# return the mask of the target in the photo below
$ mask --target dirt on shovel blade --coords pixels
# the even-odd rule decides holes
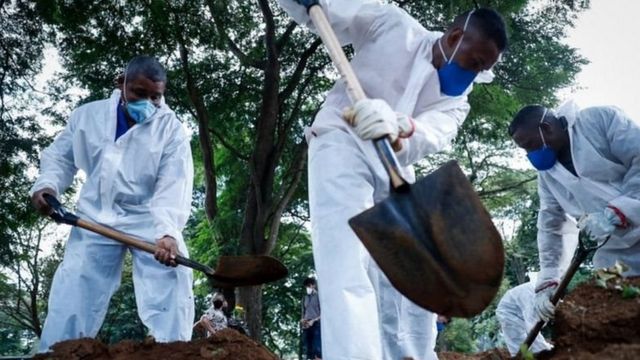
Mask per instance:
[[[127,340],[111,345],[107,345],[95,339],[84,339],[64,341],[54,345],[52,352],[36,355],[33,359],[44,360],[78,360],[82,359],[101,360],[155,360],[159,359],[170,360],[202,359],[211,360],[275,360],[279,358],[268,350],[247,337],[231,329],[225,329],[206,339],[201,339],[188,342],[157,343],[151,338],[142,342],[136,342]]]
[[[554,327],[555,338],[549,340],[556,345],[554,350],[538,354],[535,359],[572,360],[640,360],[640,296],[624,299],[620,290],[608,289],[597,286],[593,281],[580,286],[570,293],[558,307]],[[499,349],[489,351],[477,354],[463,354],[447,352],[439,354],[439,360],[498,360],[510,358],[508,352]],[[640,277],[624,280],[623,285],[640,287]]]

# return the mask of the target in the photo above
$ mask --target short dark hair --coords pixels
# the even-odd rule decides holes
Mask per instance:
[[[141,75],[155,82],[167,82],[166,72],[164,68],[155,57],[144,55],[140,55],[131,59],[127,65],[125,76],[128,79],[132,80]]]
[[[540,118],[544,112],[545,107],[541,105],[536,104],[534,105],[528,105],[522,108],[514,117],[508,128],[508,132],[510,136],[513,136],[517,130],[527,125],[534,125],[540,123]]]
[[[308,287],[306,286],[313,285],[317,285],[316,279],[312,277],[307,277],[303,282],[303,286]]]
[[[473,13],[469,21],[469,25],[480,32],[485,38],[494,42],[500,52],[504,51],[508,45],[508,41],[505,22],[501,15],[495,10],[488,8],[478,8]],[[468,15],[471,10],[457,16],[451,26],[454,27],[463,27]]]

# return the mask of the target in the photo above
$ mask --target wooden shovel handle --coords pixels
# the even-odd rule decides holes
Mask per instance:
[[[155,253],[157,246],[145,241],[137,239],[113,229],[91,222],[81,219],[77,219],[77,226],[104,236],[140,250],[153,254]],[[207,266],[177,254],[175,259],[176,263],[205,273],[211,275],[214,273],[213,269]]]
[[[309,15],[330,56],[334,65],[345,82],[347,93],[352,103],[367,98],[337,38],[320,5],[313,5],[308,10]],[[399,172],[399,165],[391,145],[387,137],[374,140],[376,149],[389,176],[391,184],[395,190],[406,185],[406,182],[401,176]]]

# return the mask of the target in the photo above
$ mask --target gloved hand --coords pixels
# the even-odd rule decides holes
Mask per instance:
[[[542,283],[536,287],[535,294],[534,312],[538,317],[546,322],[550,321],[554,316],[555,310],[555,306],[551,303],[551,299],[558,285],[558,281],[554,280],[549,280]]]
[[[617,226],[621,226],[625,220],[621,212],[619,216],[612,208],[608,207],[601,212],[595,213],[591,213],[579,220],[578,225],[579,229],[587,232],[591,238],[598,241],[602,241],[611,235],[615,230]]]
[[[413,120],[409,117],[403,114],[396,114],[384,100],[376,99],[364,99],[357,102],[353,107],[352,111],[345,113],[344,118],[354,126],[354,131],[364,140],[376,139],[388,135],[392,143],[399,138],[406,138],[412,135],[414,128]]]

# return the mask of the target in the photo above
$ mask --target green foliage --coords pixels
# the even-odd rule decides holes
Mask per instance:
[[[285,224],[281,230],[281,238],[273,255],[282,260],[289,270],[289,276],[284,280],[265,286],[263,299],[265,332],[264,342],[266,346],[280,356],[298,353],[301,336],[299,324],[302,314],[302,301],[304,294],[303,280],[313,273],[313,261],[310,238],[304,229],[294,224]],[[323,288],[319,288],[320,293]]]
[[[313,44],[316,37],[294,25],[272,0],[265,3],[273,13],[273,35],[266,32],[264,13],[256,3],[233,0],[155,1],[85,1],[39,0],[34,3],[4,1],[2,17],[13,22],[2,28],[3,39],[10,38],[17,50],[2,53],[3,59],[16,60],[1,86],[12,94],[26,90],[24,79],[29,79],[38,71],[45,39],[50,39],[59,50],[66,73],[55,86],[78,84],[90,91],[84,101],[107,97],[113,87],[113,79],[133,55],[145,53],[157,56],[168,67],[169,79],[166,101],[189,126],[212,136],[208,144],[193,140],[196,177],[193,214],[186,231],[191,257],[212,265],[220,254],[244,253],[263,249],[282,259],[292,272],[290,278],[263,288],[265,342],[280,354],[297,353],[300,281],[312,271],[312,259],[305,224],[309,222],[304,170],[303,126],[308,125],[336,76],[323,50]],[[556,104],[556,90],[570,85],[585,60],[563,42],[566,31],[587,1],[538,1],[480,1],[480,5],[495,7],[506,17],[511,42],[502,62],[495,67],[496,80],[490,85],[477,85],[469,100],[473,108],[449,152],[430,156],[420,166],[422,175],[447,159],[457,158],[495,219],[513,221],[519,226],[514,237],[507,244],[506,285],[524,282],[524,273],[537,267],[535,228],[537,201],[534,171],[523,171],[515,159],[525,159],[515,149],[505,130],[514,112],[527,103]],[[0,150],[9,156],[0,159],[0,191],[7,192],[6,203],[0,203],[0,229],[16,229],[32,221],[25,196],[29,183],[24,172],[33,165],[38,151],[48,142],[34,117],[23,114],[28,105],[8,113],[3,106],[0,127]],[[115,297],[100,336],[108,342],[127,337],[139,338],[144,332],[135,313],[133,293],[125,275],[121,289]],[[431,29],[442,30],[456,14],[474,7],[475,0],[395,1]],[[448,328],[450,339],[467,352],[476,349],[473,339],[484,333],[492,343],[497,341],[497,325],[491,308],[474,320],[456,320]],[[217,214],[211,222],[204,213],[206,186],[216,185]],[[202,148],[212,148],[216,184],[207,184]],[[201,299],[210,292],[203,276],[197,275],[196,295]],[[268,53],[267,42],[276,39],[277,54]],[[10,254],[8,242],[0,243],[0,256]],[[277,67],[266,66],[269,56],[277,56]],[[204,112],[208,118],[208,127],[201,128]],[[265,108],[274,97],[277,103],[274,108]],[[18,16],[13,16],[11,6],[16,6]],[[270,80],[276,81],[274,87],[266,87]],[[276,117],[265,116],[274,110]]]
[[[480,314],[470,319],[472,326],[472,336],[478,349],[483,351],[488,349],[497,347],[501,345],[501,336],[500,332],[501,328],[496,316],[495,313],[499,302],[505,293],[512,287],[511,284],[507,278],[503,278],[501,285],[496,295],[493,300],[485,310]]]
[[[450,322],[442,333],[444,346],[448,351],[463,353],[474,353],[477,349],[474,339],[472,325],[471,321],[466,319],[456,318]]]
[[[23,331],[19,330],[17,326],[7,326],[5,325],[0,327],[0,356],[8,356],[20,354],[28,354],[30,350],[30,344],[33,340],[33,335]],[[1,319],[0,322],[4,322]]]
[[[105,320],[97,336],[97,338],[105,343],[110,344],[114,343],[127,339],[137,341],[142,341],[147,334],[147,329],[138,316],[135,299],[132,276],[132,264],[131,255],[127,254],[124,262],[121,283],[120,287],[111,299],[108,311],[106,315]]]
[[[534,360],[535,358],[533,352],[524,344],[522,344],[520,348],[520,354],[524,360]]]
[[[46,38],[32,3],[25,1],[3,1],[0,5],[0,61],[1,65],[0,76],[0,155],[0,203],[0,232],[3,236],[0,242],[0,264],[8,261],[13,255],[11,244],[17,235],[18,229],[34,222],[37,217],[32,212],[29,204],[28,191],[31,183],[26,177],[27,169],[37,161],[38,150],[48,142],[37,119],[36,112],[43,109],[38,106],[41,96],[32,91],[34,77],[41,68],[42,53]]]
[[[632,285],[627,284],[623,284],[625,285],[622,285],[622,297],[625,299],[632,299],[637,297],[640,296],[640,288],[637,287]]]

